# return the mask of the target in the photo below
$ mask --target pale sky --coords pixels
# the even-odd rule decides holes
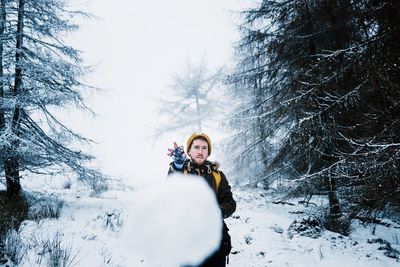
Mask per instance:
[[[92,149],[105,172],[114,175],[127,177],[136,182],[161,179],[165,176],[169,160],[166,154],[167,147],[175,140],[162,140],[154,145],[146,137],[152,134],[151,130],[158,122],[154,114],[154,103],[151,97],[159,95],[171,82],[173,73],[182,71],[187,61],[198,62],[205,54],[211,67],[229,63],[233,54],[232,42],[238,39],[235,17],[230,11],[241,9],[245,2],[237,0],[164,0],[147,1],[128,0],[74,0],[74,8],[88,11],[95,15],[97,19],[78,21],[82,29],[72,37],[72,45],[82,50],[87,63],[95,65],[95,70],[88,78],[89,83],[105,90],[101,95],[93,94],[87,104],[100,116],[93,120],[88,116],[72,113],[67,118],[68,123],[75,129],[99,143]]]

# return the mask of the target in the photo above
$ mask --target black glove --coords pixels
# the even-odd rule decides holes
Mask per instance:
[[[183,166],[184,160],[185,162],[186,157],[184,153],[184,150],[182,146],[179,146],[174,149],[171,156],[172,156],[174,162],[176,167],[181,166],[179,167]]]

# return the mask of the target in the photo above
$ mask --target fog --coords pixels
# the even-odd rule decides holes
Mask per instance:
[[[63,120],[74,129],[98,142],[89,149],[98,157],[97,164],[107,173],[116,177],[127,177],[134,185],[165,178],[169,160],[165,153],[175,137],[167,136],[154,143],[151,137],[152,130],[159,122],[154,112],[155,104],[154,97],[161,96],[171,82],[173,74],[183,71],[188,60],[194,63],[198,62],[205,56],[211,68],[229,63],[232,56],[232,42],[236,40],[238,35],[233,11],[238,10],[240,3],[230,0],[189,0],[151,1],[123,0],[106,1],[102,0],[93,0],[87,1],[74,0],[72,8],[89,12],[96,18],[78,20],[81,29],[69,37],[72,45],[83,52],[85,64],[94,65],[94,71],[86,77],[86,83],[101,88],[102,92],[89,94],[87,103],[97,114],[96,118],[71,110]],[[186,141],[178,138],[178,142]]]

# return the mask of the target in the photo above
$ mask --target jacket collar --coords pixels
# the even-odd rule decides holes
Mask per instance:
[[[213,163],[207,160],[204,163],[200,165],[191,160],[190,159],[187,163],[187,167],[190,172],[192,168],[193,169],[202,169],[208,172],[209,173],[211,173],[213,169]]]

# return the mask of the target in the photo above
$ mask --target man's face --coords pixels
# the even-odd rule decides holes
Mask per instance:
[[[200,165],[204,163],[207,159],[209,155],[208,147],[208,143],[205,141],[201,139],[195,139],[192,144],[188,153],[191,159],[196,163]]]

